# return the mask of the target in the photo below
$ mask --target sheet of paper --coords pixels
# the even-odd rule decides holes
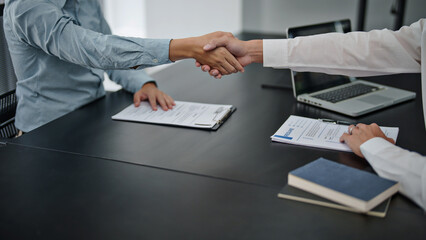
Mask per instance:
[[[326,123],[319,120],[291,115],[271,138],[274,141],[299,145],[345,151],[352,151],[345,143],[340,143],[339,138],[343,133],[348,131],[348,125],[341,125],[330,123]],[[399,128],[395,127],[381,127],[381,129],[385,134],[387,136],[395,140],[395,143],[398,134]]]
[[[140,106],[136,107],[132,104],[116,115],[112,116],[112,119],[116,120],[120,120],[141,122],[172,125],[200,128],[211,128],[215,125],[227,114],[231,111],[232,105],[226,105],[208,104],[189,102],[175,101],[176,105],[172,110],[164,111],[159,107],[157,111],[153,111],[148,102],[142,102]]]

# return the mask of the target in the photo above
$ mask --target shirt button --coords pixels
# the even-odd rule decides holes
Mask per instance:
[[[154,64],[155,63],[158,63],[158,59],[153,59]]]

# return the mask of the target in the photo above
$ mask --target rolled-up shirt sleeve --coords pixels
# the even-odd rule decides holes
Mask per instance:
[[[400,192],[411,199],[426,211],[426,157],[420,155],[420,154],[403,149],[389,142],[382,138],[377,137],[367,141],[361,145],[361,151],[378,175],[382,177],[400,182]]]
[[[79,26],[76,20],[65,14],[55,5],[47,1],[35,0],[30,1],[21,1],[18,9],[11,1],[9,8],[14,20],[12,27],[13,33],[24,43],[40,49],[50,55],[56,56],[62,60],[89,67],[101,69],[128,69],[137,66],[141,68],[149,67],[171,62],[169,59],[169,45],[170,39],[148,39],[125,37],[99,33]]]

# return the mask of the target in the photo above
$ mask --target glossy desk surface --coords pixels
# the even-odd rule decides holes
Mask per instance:
[[[422,212],[407,199],[400,197],[393,199],[388,216],[384,219],[276,198],[278,188],[261,186],[172,171],[54,151],[11,145],[0,149],[0,239],[7,239],[408,239],[423,239],[426,234],[426,219]]]
[[[233,104],[238,110],[216,131],[210,131],[112,120],[111,116],[117,113],[132,103],[132,94],[122,91],[111,94],[27,134],[20,138],[12,140],[11,144],[21,145],[81,154],[90,156],[151,166],[269,186],[283,186],[286,182],[286,176],[289,171],[321,157],[349,164],[361,168],[368,166],[365,162],[351,153],[311,148],[271,142],[270,137],[291,114],[307,117],[341,119],[367,123],[375,122],[383,126],[398,126],[400,130],[397,142],[402,147],[426,154],[425,144],[426,138],[421,108],[420,75],[400,75],[375,78],[392,84],[402,82],[405,88],[417,91],[418,97],[414,100],[355,119],[296,102],[290,90],[270,89],[261,87],[262,82],[288,75],[288,71],[263,68],[260,64],[248,66],[245,73],[226,77],[221,80],[215,80],[193,67],[193,61],[184,61],[176,64],[156,75],[160,87],[177,100],[210,103]]]
[[[287,237],[301,239],[324,238],[402,238],[410,231],[412,238],[426,238],[426,218],[422,210],[401,195],[394,196],[387,217],[382,219],[279,199],[275,196],[286,183],[288,172],[318,158],[323,157],[361,169],[372,170],[366,162],[351,153],[311,148],[271,142],[270,137],[291,114],[315,118],[328,118],[399,127],[398,145],[426,155],[426,138],[423,119],[419,73],[369,78],[373,81],[417,92],[417,99],[357,118],[352,118],[296,102],[290,89],[261,88],[262,84],[280,84],[291,87],[289,71],[264,68],[260,65],[248,65],[245,73],[227,76],[220,80],[213,79],[193,66],[194,61],[179,62],[154,75],[160,88],[177,100],[235,105],[238,110],[216,131],[211,131],[110,120],[112,116],[132,103],[132,95],[123,91],[112,93],[23,136],[9,141],[6,147],[0,148],[1,160],[1,190],[6,194],[12,191],[11,198],[2,199],[2,210],[16,211],[16,221],[10,224],[17,229],[20,223],[44,213],[52,219],[40,228],[45,229],[50,225],[55,234],[80,234],[70,231],[76,229],[92,236],[100,233],[102,237],[124,236],[130,238],[134,236],[213,238],[258,238],[266,239]],[[34,203],[60,204],[52,209],[42,205],[39,212],[26,212]],[[32,202],[20,202],[21,197],[32,196],[38,201]],[[38,176],[44,176],[33,192],[31,183],[38,181]],[[27,155],[43,163],[39,165],[27,159]],[[55,216],[65,221],[64,226],[60,221],[55,225]],[[19,164],[30,164],[19,172]],[[28,178],[32,180],[21,185],[21,181]],[[40,173],[32,174],[33,166]],[[61,209],[61,200],[66,202]],[[117,199],[121,194],[125,199]],[[29,192],[20,191],[21,187]]]

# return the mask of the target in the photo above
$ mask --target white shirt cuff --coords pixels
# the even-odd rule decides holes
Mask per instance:
[[[264,67],[268,67],[281,68],[286,67],[288,62],[288,50],[287,46],[288,40],[286,39],[264,39],[263,42],[263,63]]]
[[[386,148],[390,146],[391,146],[395,145],[391,143],[383,138],[379,137],[375,137],[361,144],[360,149],[364,156],[368,154],[367,153],[373,154],[374,155]]]

